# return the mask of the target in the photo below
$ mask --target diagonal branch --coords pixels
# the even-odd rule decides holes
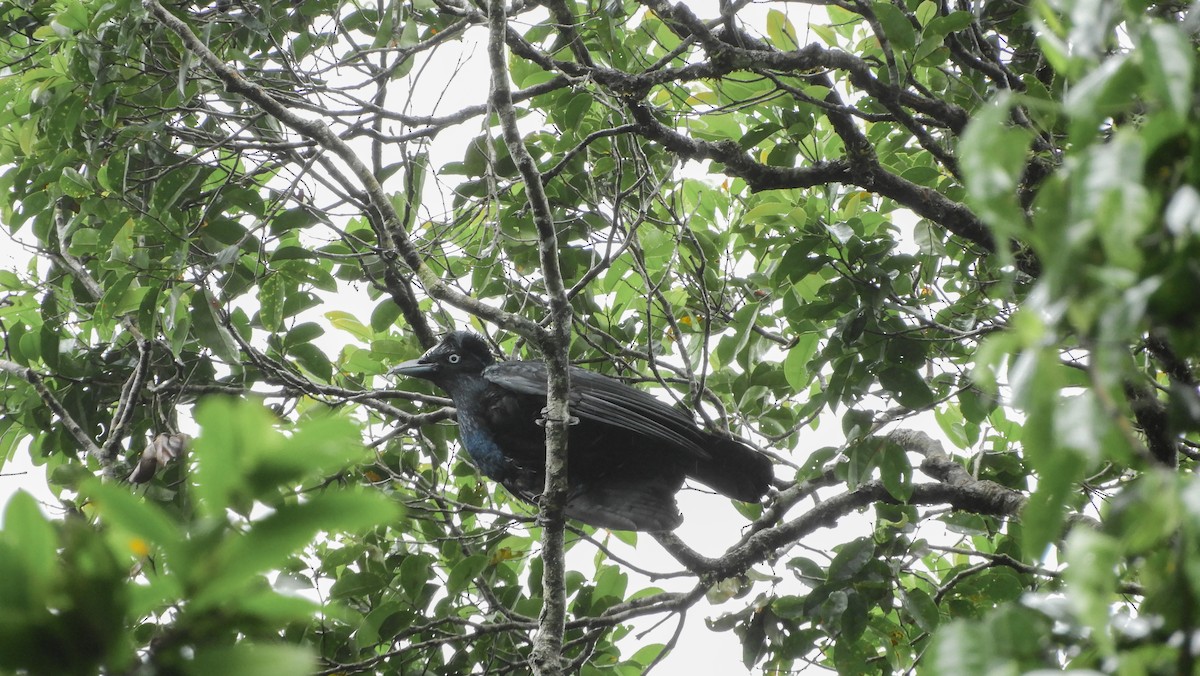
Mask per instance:
[[[74,419],[34,369],[22,366],[14,362],[0,360],[0,372],[19,377],[30,383],[41,400],[62,423],[68,432],[85,452],[99,460],[107,471],[111,469],[112,463],[102,450],[88,435]]]
[[[672,533],[654,533],[655,539],[684,566],[710,580],[717,580],[742,574],[752,566],[765,560],[819,529],[833,527],[848,514],[876,502],[895,504],[900,502],[890,494],[881,481],[871,481],[855,489],[825,499],[807,512],[776,526],[754,531],[720,557],[712,558],[701,555]],[[938,481],[913,485],[912,495],[903,503],[913,505],[943,505],[973,513],[1007,517],[1017,517],[1027,500],[1023,494],[990,481],[977,479],[948,457],[937,442],[924,433],[898,429],[888,437],[908,451],[925,457],[920,469]]]

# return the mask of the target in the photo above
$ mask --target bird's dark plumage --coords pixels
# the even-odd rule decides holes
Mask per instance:
[[[741,443],[700,429],[691,418],[647,393],[600,374],[571,367],[569,405],[573,419],[568,438],[568,516],[596,526],[625,530],[671,530],[682,522],[674,498],[688,476],[725,495],[743,501],[757,501],[766,493],[773,475],[770,460]],[[448,393],[456,404],[462,443],[480,471],[523,499],[535,503],[544,486],[545,430],[539,425],[546,402],[546,366],[538,361],[495,362],[487,343],[478,335],[456,330],[420,358],[397,366],[392,372],[430,380]]]

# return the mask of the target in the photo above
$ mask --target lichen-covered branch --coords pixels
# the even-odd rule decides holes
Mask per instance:
[[[540,172],[525,145],[513,107],[505,48],[507,25],[504,0],[488,0],[489,38],[488,51],[491,70],[491,99],[501,123],[505,143],[521,174],[537,231],[541,273],[550,305],[550,327],[547,335],[538,335],[538,346],[547,364],[547,404],[545,412],[546,446],[545,486],[539,503],[542,525],[543,603],[530,661],[534,674],[554,676],[563,671],[563,635],[566,617],[564,536],[565,520],[564,509],[567,497],[568,427],[571,415],[568,407],[571,310],[559,262],[559,246],[555,224]]]

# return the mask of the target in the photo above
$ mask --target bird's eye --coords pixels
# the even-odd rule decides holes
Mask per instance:
[[[451,364],[457,364],[460,360],[460,356],[457,354],[451,354],[447,356],[447,361]]]

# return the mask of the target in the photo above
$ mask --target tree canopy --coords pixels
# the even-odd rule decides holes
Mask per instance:
[[[636,674],[686,658],[671,651],[685,622],[736,634],[747,669],[792,672],[975,674],[1070,668],[1106,673],[1199,674],[1200,399],[1195,368],[1200,354],[1200,109],[1197,105],[1197,16],[1185,3],[1087,0],[862,0],[675,3],[658,0],[456,0],[164,3],[160,0],[1,0],[0,5],[0,223],[28,263],[0,273],[0,459],[27,456],[45,469],[57,506],[18,492],[4,508],[0,549],[0,671],[25,673]],[[561,519],[568,362],[625,379],[770,455],[777,486],[762,504],[742,504],[711,538],[603,531]],[[502,354],[548,362],[548,482],[538,511],[480,476],[459,451],[450,402],[426,384],[388,379],[389,367],[423,353],[444,331],[472,327]],[[869,523],[861,537],[834,531],[831,550],[805,546],[805,538],[857,519]],[[671,570],[646,569],[650,549],[668,552]]]

